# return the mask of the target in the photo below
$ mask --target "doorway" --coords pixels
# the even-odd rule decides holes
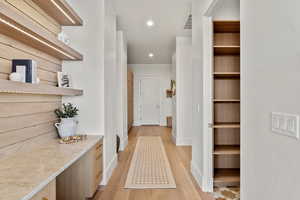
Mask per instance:
[[[140,80],[140,121],[141,125],[160,125],[160,88],[160,79],[158,78],[144,78]]]

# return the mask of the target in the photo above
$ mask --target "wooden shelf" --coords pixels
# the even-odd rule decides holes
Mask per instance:
[[[240,72],[215,72],[213,73],[214,77],[219,78],[236,78],[240,77]]]
[[[239,55],[240,53],[240,46],[214,46],[214,51],[216,55]]]
[[[214,21],[214,32],[217,33],[240,33],[240,21]]]
[[[67,96],[78,96],[83,95],[83,90],[65,88],[61,88],[47,85],[37,84],[24,83],[11,81],[5,80],[0,80],[0,93],[27,94],[46,95]]]
[[[214,178],[214,186],[220,187],[223,186],[238,186],[240,183],[240,169],[215,169]]]
[[[216,145],[214,151],[214,155],[239,155],[240,153],[240,146],[234,145]]]
[[[236,123],[225,123],[223,124],[215,124],[214,123],[213,128],[240,128],[240,124]]]
[[[34,2],[48,14],[52,17],[60,24],[64,26],[81,26],[83,23],[83,21],[70,5],[64,0],[33,0],[33,2]]]
[[[232,103],[240,103],[240,100],[238,99],[214,99],[213,101],[216,103],[227,103],[225,102]]]
[[[63,60],[82,60],[83,56],[79,53],[60,41],[52,34],[41,28],[30,20],[22,16],[14,11],[5,4],[0,2],[0,33],[8,36],[25,44],[44,52],[57,58]]]

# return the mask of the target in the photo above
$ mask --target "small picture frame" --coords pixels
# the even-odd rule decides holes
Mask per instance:
[[[58,86],[58,87],[67,88],[72,88],[71,77],[68,73],[62,72],[57,72]]]

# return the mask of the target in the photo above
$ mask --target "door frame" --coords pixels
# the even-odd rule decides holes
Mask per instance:
[[[214,85],[213,78],[213,69],[214,65],[213,52],[213,12],[217,7],[220,0],[213,0],[204,13],[203,17],[203,80],[203,172],[202,187],[203,191],[208,192],[213,192],[213,173],[214,175],[213,166],[213,150],[214,130],[212,126],[213,124],[213,89]]]
[[[162,98],[162,93],[161,80],[161,76],[153,75],[148,75],[142,74],[144,75],[135,74],[134,79],[135,79],[135,83],[138,83],[138,90],[139,94],[137,96],[137,107],[135,107],[139,110],[137,112],[138,116],[137,117],[139,126],[146,125],[154,125],[161,126],[162,124],[161,115],[162,117],[162,105],[163,107]],[[144,79],[155,79],[160,82],[159,87],[159,119],[158,123],[143,123],[142,120],[142,114],[143,110],[141,100],[141,94],[142,90],[141,85],[142,80],[146,80]]]

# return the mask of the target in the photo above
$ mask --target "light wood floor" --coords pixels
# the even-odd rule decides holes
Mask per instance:
[[[149,126],[143,126],[141,127],[134,127],[129,134],[129,143],[125,151],[120,153],[118,166],[114,171],[112,177],[107,186],[101,188],[94,199],[95,200],[214,200],[210,195],[202,192],[197,186],[194,179],[192,177],[190,171],[191,151],[191,147],[176,147],[171,140],[171,129],[163,127]],[[131,189],[124,189],[124,187],[131,160],[137,139],[138,136],[161,136],[163,141],[177,186],[177,189],[145,189],[141,190]]]

